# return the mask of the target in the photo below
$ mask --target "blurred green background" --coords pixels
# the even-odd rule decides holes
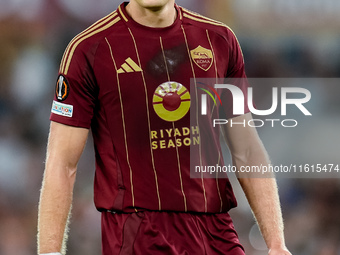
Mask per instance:
[[[32,255],[36,253],[36,233],[38,200],[44,165],[44,160],[49,124],[49,115],[59,63],[65,48],[72,37],[100,18],[116,9],[120,2],[115,0],[0,0],[0,255]],[[228,24],[236,33],[244,52],[247,77],[340,77],[340,1],[334,0],[180,0],[178,4],[195,11]],[[286,227],[287,244],[294,255],[340,255],[340,183],[338,178],[331,179],[279,179],[279,187]],[[96,212],[92,201],[93,193],[94,159],[91,137],[79,164],[69,242],[68,246],[69,254],[91,255],[100,253],[100,213]],[[339,114],[335,119],[328,116],[325,120],[327,130],[322,126],[314,126],[306,129],[303,137],[286,136],[281,132],[279,139],[272,139],[275,134],[267,134],[265,130],[259,131],[266,147],[273,158],[285,158],[288,163],[292,154],[308,160],[311,155],[309,149],[319,146],[310,137],[324,138],[339,140]],[[239,200],[239,207],[232,210],[236,228],[248,255],[263,255],[267,253],[244,197],[236,182],[234,188]],[[339,162],[340,149],[337,142],[332,148],[323,147],[322,153]],[[331,89],[321,88],[322,96],[340,95],[340,86]],[[316,106],[322,111],[326,107],[320,104]],[[340,109],[336,108],[338,114]]]

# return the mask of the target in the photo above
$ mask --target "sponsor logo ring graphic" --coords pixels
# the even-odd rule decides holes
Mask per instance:
[[[162,119],[166,121],[172,122],[177,121],[183,118],[188,112],[190,108],[190,94],[186,87],[181,84],[177,82],[165,82],[158,86],[155,91],[153,97],[153,107],[157,115]]]

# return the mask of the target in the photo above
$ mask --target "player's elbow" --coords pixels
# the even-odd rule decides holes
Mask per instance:
[[[250,147],[246,147],[242,149],[244,150],[234,151],[236,152],[231,152],[232,159],[234,163],[236,166],[245,165],[248,163],[253,156],[255,152],[256,151],[254,147],[248,146]]]
[[[46,163],[45,171],[44,175],[44,179],[60,179],[65,181],[69,181],[73,182],[75,180],[77,169],[77,165],[62,160],[58,160],[48,159]]]

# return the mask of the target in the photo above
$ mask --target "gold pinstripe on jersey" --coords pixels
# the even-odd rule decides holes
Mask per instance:
[[[218,171],[216,171],[216,181],[217,189],[220,201],[220,212],[222,212],[223,206],[223,201],[222,199],[220,190],[219,185]],[[218,157],[218,165],[220,165],[221,155],[219,150]]]
[[[197,85],[196,76],[191,56],[187,38],[185,30],[182,24],[181,27],[185,41],[187,50],[187,53],[190,60],[191,70],[192,68],[193,77],[195,85],[195,93],[196,98],[198,98],[197,91]],[[204,198],[205,206],[205,212],[207,212],[207,203],[206,192],[204,183],[203,172],[201,178],[202,182],[202,186]],[[200,137],[200,133],[198,121],[198,107],[196,104],[196,118],[198,130],[198,134]],[[199,149],[200,165],[202,165],[202,154],[201,143],[199,143]]]
[[[120,20],[120,17],[115,17],[118,15],[116,11],[102,19],[81,33],[72,40],[69,44],[64,54],[61,64],[60,68],[60,72],[66,75],[67,75],[72,59],[74,53],[78,45],[85,40],[93,36],[98,33],[103,31],[109,28],[115,24]]]
[[[166,69],[167,77],[168,77],[168,81],[170,82],[170,78],[168,66],[166,59],[166,58],[164,50],[162,41],[162,37],[158,38],[160,39],[160,44],[162,51],[163,58]]]
[[[180,186],[183,197],[184,207],[184,211],[187,212],[187,201],[186,196],[184,190],[183,182],[182,177],[182,173],[180,161],[180,158],[177,144],[175,145],[177,161],[179,178],[180,180]],[[162,51],[164,63],[165,65],[168,79],[169,83],[171,81],[169,72],[168,65],[166,59],[165,53],[162,41],[162,39],[160,36],[160,43]],[[176,123],[172,122],[173,129],[175,130],[175,124]]]
[[[161,204],[161,200],[159,190],[158,178],[156,168],[155,169],[154,157],[152,149],[152,140],[150,135],[151,133],[150,113],[149,108],[149,103],[147,89],[146,83],[143,70],[142,69],[141,73],[143,81],[145,93],[146,106],[147,112],[148,125],[149,133],[150,149],[152,164],[153,169],[155,178],[156,192],[157,190],[158,206],[160,211],[162,207]],[[132,38],[134,44],[139,66],[141,66],[141,62],[140,60],[139,53],[135,39],[131,30],[128,28],[130,34]]]
[[[211,42],[211,41],[208,29],[207,31],[206,29],[207,38],[209,42],[211,50],[212,50],[214,61],[214,65],[216,77],[216,83],[218,83],[218,78],[217,65],[216,61],[214,48]],[[217,189],[221,205],[220,206],[220,212],[222,212],[223,205],[223,201],[221,195],[220,188],[219,190],[219,186],[218,171],[216,174],[216,181]],[[215,104],[213,104],[212,111],[211,110],[211,115],[212,115],[215,108]],[[218,166],[220,163],[220,162],[221,156],[219,151]],[[216,94],[215,97],[216,99]]]
[[[128,148],[127,139],[127,135],[125,123],[124,107],[123,104],[121,92],[119,79],[119,75],[117,71],[117,66],[113,55],[111,46],[106,37],[105,39],[108,45],[113,63],[115,67],[117,78],[117,84],[119,95],[121,107],[122,121],[123,131],[124,135],[125,147],[126,154],[128,166],[129,166],[130,178],[130,184],[132,199],[132,206],[135,207],[134,187],[133,184],[133,173],[132,168],[130,162]]]
[[[177,143],[175,146],[176,150],[176,154],[177,158],[178,169],[180,181],[181,193],[182,191],[184,206],[184,211],[187,212],[187,201],[186,196],[184,191],[184,187],[182,177],[182,170],[180,162],[180,158]],[[172,122],[174,131],[176,127],[175,128],[175,124],[176,123]]]
[[[218,83],[218,79],[217,66],[215,55],[215,52],[212,44],[211,41],[209,34],[209,32],[210,31],[206,30],[207,38],[209,42],[210,47],[213,55],[214,63],[215,72],[216,78],[216,83]],[[214,103],[211,111],[211,115],[212,115],[215,108],[215,104]],[[216,96],[215,94],[215,98],[216,100]]]
[[[210,31],[206,30],[207,38],[212,52],[214,61],[214,65],[216,77],[216,83],[218,78],[217,66],[215,54],[214,48],[211,42],[210,35],[209,36],[209,32]]]

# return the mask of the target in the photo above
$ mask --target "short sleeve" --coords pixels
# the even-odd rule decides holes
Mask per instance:
[[[243,103],[243,114],[245,114],[249,112],[248,104],[247,103],[248,99],[247,92],[249,85],[245,72],[244,59],[242,51],[239,43],[234,32],[230,29],[228,29],[228,35],[227,42],[228,40],[229,57],[228,68],[224,83],[234,86],[233,89],[223,89],[221,93],[221,99],[222,103],[220,113],[223,117],[227,119],[242,115],[242,114],[234,114],[235,107],[233,104],[235,99],[237,98],[237,104]]]
[[[72,41],[71,44],[71,51],[69,45],[64,54],[55,88],[55,94],[51,111],[50,120],[67,125],[86,128],[90,128],[96,100],[96,91],[95,80],[91,66],[89,57],[87,54],[92,51],[86,51],[81,48],[76,48],[72,53]]]

